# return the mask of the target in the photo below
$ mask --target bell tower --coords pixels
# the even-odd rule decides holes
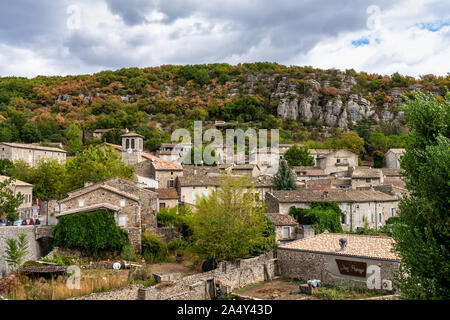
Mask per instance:
[[[125,163],[134,165],[142,161],[143,143],[143,139],[144,137],[134,132],[130,132],[125,134],[121,136],[122,138],[122,159]]]

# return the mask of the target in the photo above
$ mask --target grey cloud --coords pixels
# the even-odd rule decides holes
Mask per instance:
[[[33,0],[16,0],[12,1],[0,1],[0,42],[5,44],[14,45],[23,45],[27,46],[37,42],[45,41],[50,39],[54,42],[61,33],[61,30],[67,19],[67,6],[66,1],[61,1],[41,0],[37,1]]]

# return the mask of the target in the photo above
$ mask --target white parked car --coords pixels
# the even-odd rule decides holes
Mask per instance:
[[[18,226],[27,225],[27,224],[26,220],[18,220],[14,221],[13,227],[14,226]]]

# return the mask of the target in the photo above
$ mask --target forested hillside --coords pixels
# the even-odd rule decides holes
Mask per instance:
[[[88,143],[89,133],[98,128],[126,128],[138,131],[147,138],[146,148],[155,150],[162,141],[170,141],[170,131],[179,127],[192,128],[192,120],[212,121],[216,120],[237,121],[244,126],[259,128],[280,128],[283,142],[310,141],[311,146],[321,146],[328,139],[339,139],[343,131],[354,130],[365,139],[366,148],[371,134],[376,131],[386,137],[403,135],[402,94],[411,95],[412,90],[430,91],[441,98],[450,86],[450,77],[423,76],[418,79],[397,74],[386,76],[353,71],[323,70],[307,67],[292,66],[288,67],[272,63],[247,63],[234,66],[222,64],[175,66],[171,65],[139,69],[131,68],[100,72],[96,74],[60,77],[12,78],[0,78],[0,141],[41,142],[67,142],[76,131],[71,124],[76,124],[84,133],[84,144]],[[120,134],[118,130],[109,134],[108,140],[115,142]],[[402,144],[398,142],[386,146],[397,146]]]

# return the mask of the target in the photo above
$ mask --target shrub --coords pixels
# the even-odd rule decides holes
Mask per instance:
[[[134,248],[131,243],[128,243],[123,246],[121,254],[122,258],[123,259],[129,261],[133,261],[136,259],[136,255],[134,249]]]
[[[134,271],[129,273],[129,277],[128,279],[130,283],[139,284],[141,284],[145,286],[152,286],[156,283],[152,273],[151,268],[141,267],[139,268],[138,268]]]
[[[187,242],[180,239],[172,239],[167,245],[169,253],[171,253],[182,254],[186,248],[187,246]]]
[[[344,214],[340,209],[337,203],[330,202],[332,203],[310,203],[310,209],[306,209],[293,207],[290,208],[289,213],[291,215],[300,223],[298,224],[312,225],[314,229],[316,234],[321,233],[327,230],[334,233],[338,233],[343,232],[341,220]]]
[[[142,252],[144,259],[148,262],[154,263],[163,261],[167,256],[167,245],[162,241],[160,237],[154,234],[148,233],[142,233]]]
[[[324,288],[318,287],[320,288],[316,288],[313,294],[315,296],[323,300],[341,300],[343,297],[343,295],[339,290],[331,288]]]
[[[85,251],[89,254],[96,256],[101,252],[117,252],[121,250],[125,244],[129,243],[128,235],[118,227],[116,225],[113,213],[105,210],[98,210],[96,211],[63,216],[59,218],[59,222],[55,227],[53,233],[55,246],[72,249],[80,249]]]
[[[172,207],[174,208],[162,208],[157,214],[157,222],[159,225],[166,226],[174,226],[176,222],[177,218],[177,207]]]
[[[8,265],[16,268],[22,265],[23,261],[30,251],[28,251],[29,243],[27,239],[26,240],[27,234],[21,233],[17,235],[18,239],[8,238],[6,241],[5,259]]]

